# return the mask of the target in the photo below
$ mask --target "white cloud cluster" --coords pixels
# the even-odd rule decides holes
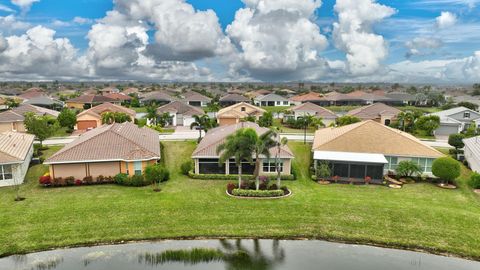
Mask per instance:
[[[40,0],[11,0],[11,2],[15,5],[19,6],[21,9],[23,13],[28,12],[33,4],[36,2],[40,2]]]
[[[250,76],[268,79],[279,76],[283,79],[290,79],[282,76],[297,75],[306,69],[321,66],[325,64],[320,57],[320,53],[328,46],[327,40],[320,32],[319,26],[314,21],[314,11],[321,6],[321,1],[313,0],[244,0],[246,7],[237,11],[234,21],[227,27],[226,32],[235,44],[239,47],[238,64],[233,67],[234,71],[245,72]]]
[[[430,51],[434,49],[440,48],[443,44],[443,43],[440,39],[433,37],[417,37],[410,41],[407,41],[405,45],[409,50],[406,55],[407,58],[410,58],[412,56],[425,54],[425,51]]]
[[[457,16],[454,14],[450,12],[446,11],[443,12],[442,11],[440,16],[436,18],[436,24],[438,28],[442,29],[450,27],[455,25],[457,21]]]
[[[5,17],[0,16],[0,32],[3,30],[4,33],[8,32],[9,33],[16,32],[14,31],[21,30],[25,30],[29,28],[30,24],[25,22],[19,21],[16,16],[12,15],[4,16]]]
[[[373,33],[372,26],[386,18],[392,16],[396,11],[390,7],[376,3],[375,0],[337,0],[336,4],[334,8],[338,15],[339,21],[335,23],[333,33],[335,44],[338,48],[346,53],[348,72],[355,76],[368,75],[378,70],[381,66],[381,62],[385,59],[388,54],[387,43],[382,36]]]

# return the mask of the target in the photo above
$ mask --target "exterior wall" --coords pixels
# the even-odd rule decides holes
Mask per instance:
[[[76,178],[77,179],[82,179],[88,175],[88,171],[87,164],[85,163],[78,163],[74,164],[54,164],[50,165],[50,176],[53,178],[64,178],[72,176]]]
[[[12,131],[13,129],[13,123],[0,123],[0,132]]]
[[[282,159],[283,161],[283,172],[280,174],[283,175],[291,175],[291,159]],[[199,159],[193,159],[194,163],[194,172],[195,174],[199,174]],[[261,166],[260,170],[260,174],[263,175],[276,175],[276,172],[271,173],[265,172],[263,170],[263,166]],[[229,173],[229,161],[228,159],[225,163],[225,171],[228,176]],[[262,165],[263,165],[263,160],[261,161]]]
[[[219,125],[221,126],[234,124],[239,123],[240,119],[236,118],[238,119],[232,118],[219,118],[218,121],[219,121]]]
[[[120,165],[121,170],[119,171],[122,173],[127,174],[127,168],[128,170],[128,175],[133,176],[135,173],[134,166],[134,162],[132,161],[130,162],[121,162]],[[153,160],[149,161],[142,161],[142,172],[144,171],[147,166],[153,164],[157,163],[157,160]]]
[[[116,161],[118,162],[109,162],[93,163],[89,163],[87,167],[88,167],[88,171],[90,176],[95,177],[93,178],[100,176],[98,175],[107,176],[114,176],[120,173],[120,162]]]
[[[3,186],[10,186],[22,184],[23,182],[29,167],[29,165],[33,155],[33,144],[32,144],[29,150],[25,159],[22,163],[14,164],[12,166],[12,170],[13,180],[1,181],[0,182],[0,187]]]
[[[407,157],[395,156],[398,160],[398,162],[397,164],[402,161],[411,161],[417,157]],[[421,173],[430,177],[432,177],[434,176],[432,172],[430,171],[428,172],[423,172]],[[384,172],[386,175],[389,171],[393,171],[388,168],[389,164],[386,164],[385,167]],[[425,157],[418,157],[419,158],[427,158]],[[433,158],[428,158],[431,159],[435,159]]]
[[[387,120],[391,121],[389,122],[392,123],[395,121],[396,117],[394,116],[388,116],[382,115],[380,119],[379,120],[381,124],[385,125]]]
[[[468,164],[472,170],[472,171],[479,172],[480,172],[480,160],[476,155],[475,157],[474,153],[471,148],[468,147],[470,146],[465,145],[464,152],[465,159],[468,161]]]
[[[102,120],[97,117],[87,114],[86,114],[77,118],[77,127],[75,128],[78,128],[78,122],[85,121],[95,121],[96,123],[96,127],[98,127],[102,125],[101,121]]]
[[[193,117],[189,116],[183,116],[183,126],[191,127],[189,126],[196,121],[195,120]]]
[[[464,123],[470,123],[470,122],[480,118],[480,114],[477,112],[470,110],[466,110],[459,113],[454,114],[449,116],[451,118]],[[468,118],[464,118],[464,112],[468,112],[470,113],[470,117]]]
[[[71,102],[67,102],[66,105],[69,108],[71,108],[83,110],[84,108],[84,104],[80,103]]]
[[[12,131],[21,132],[26,132],[26,129],[23,122],[12,122],[8,123],[0,123],[0,132]]]

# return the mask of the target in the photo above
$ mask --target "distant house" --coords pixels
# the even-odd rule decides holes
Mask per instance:
[[[0,110],[4,110],[8,109],[7,102],[6,98],[0,97]]]
[[[227,94],[219,99],[219,101],[220,105],[224,107],[233,105],[235,104],[244,102],[245,103],[250,103],[250,99],[247,98],[247,97],[237,94]]]
[[[137,113],[133,110],[129,109],[122,106],[110,103],[104,103],[97,106],[91,108],[82,112],[77,115],[77,122],[74,130],[89,130],[98,127],[102,125],[102,115],[108,112],[124,113],[130,116],[132,123],[134,120]]]
[[[146,128],[139,128],[135,124],[128,122],[120,124],[104,125],[87,132],[66,146],[46,160],[44,164],[49,165],[50,175],[53,178],[64,178],[72,176],[76,179],[82,179],[88,176],[95,178],[99,176],[114,176],[121,172],[130,175],[140,175],[148,165],[157,163],[160,158],[160,147],[158,133],[152,129]]]
[[[22,94],[18,95],[18,97],[24,100],[26,100],[47,95],[45,91],[43,89],[34,87],[24,91]]]
[[[443,154],[431,147],[425,144],[410,134],[386,126],[372,120],[370,120],[336,128],[329,128],[321,129],[316,131],[312,148],[315,165],[316,167],[322,161],[330,163],[332,171],[332,177],[337,176],[343,179],[354,179],[362,182],[367,176],[378,183],[382,181],[384,175],[390,171],[394,173],[400,161],[407,160],[413,161],[419,165],[423,174],[432,176],[432,164],[435,159],[443,156]]]
[[[185,97],[181,100],[189,105],[197,107],[206,107],[211,102],[211,98],[205,96],[199,93],[192,91],[184,94],[183,97]]]
[[[218,174],[233,175],[238,174],[238,168],[233,159],[229,160],[222,166],[219,165],[219,156],[216,151],[217,147],[224,142],[227,136],[242,128],[252,128],[260,135],[268,131],[270,129],[260,127],[256,124],[251,122],[241,122],[239,124],[219,127],[209,130],[192,154],[192,158],[194,161],[194,174]],[[286,146],[281,146],[279,154],[277,147],[270,149],[270,159],[266,159],[266,157],[262,156],[262,166],[260,169],[260,174],[265,175],[276,174],[275,159],[277,153],[281,162],[281,175],[291,175],[291,162],[294,156],[290,149]],[[253,174],[255,165],[246,162],[242,162],[242,174]]]
[[[348,115],[356,117],[363,121],[368,120],[373,120],[388,126],[392,123],[401,112],[402,111],[398,109],[381,103],[375,103],[370,105],[369,105],[349,111],[347,114]]]
[[[105,96],[99,95],[82,95],[80,96],[66,101],[66,106],[69,108],[82,110],[84,109],[88,109],[101,104],[106,103],[111,103],[119,105],[122,103],[116,100]]]
[[[157,109],[157,114],[169,113],[172,119],[170,125],[175,126],[189,126],[195,121],[194,116],[197,115],[202,115],[206,113],[200,108],[189,105],[179,101],[174,101],[170,103],[162,106]]]
[[[321,94],[313,92],[308,93],[294,96],[289,99],[290,103],[295,105],[299,105],[303,103],[311,103],[316,104],[322,106],[326,106],[330,105],[329,101],[324,98]]]
[[[337,120],[337,115],[333,112],[327,109],[312,103],[308,102],[307,103],[303,103],[301,104],[288,109],[287,111],[289,111],[293,113],[292,117],[295,119],[308,115],[314,116],[318,118],[322,118],[322,122],[326,125],[324,126],[329,126],[330,124],[335,123],[336,118]]]
[[[254,99],[254,104],[258,106],[290,106],[290,101],[286,98],[276,94],[273,93],[262,96],[259,96]]]
[[[467,161],[470,168],[475,172],[476,172],[480,173],[480,136],[475,136],[477,137],[468,138],[463,140],[463,141],[465,145],[464,150],[464,154],[465,158]]]
[[[60,101],[47,96],[38,96],[40,97],[35,97],[24,101],[22,104],[27,104],[52,109],[60,109],[64,106],[63,102]]]
[[[228,107],[222,109],[218,111],[217,115],[217,119],[220,126],[235,124],[240,123],[242,119],[250,116],[255,118],[257,120],[267,111],[251,104],[242,102],[242,103],[235,104]]]
[[[24,134],[12,132],[0,133],[0,187],[7,186],[18,185],[23,183],[31,160],[33,155],[33,148],[34,136],[29,134]]]
[[[132,100],[132,97],[129,96],[125,94],[121,93],[109,93],[104,95],[105,96],[109,98],[113,99],[119,102],[128,102]]]
[[[100,92],[103,96],[104,95],[115,93],[119,93],[121,91],[117,88],[113,87],[108,87],[101,89]]]
[[[25,118],[24,115],[29,112],[33,113],[38,116],[44,116],[46,115],[55,118],[57,118],[60,112],[52,110],[32,105],[23,104],[18,107],[0,113],[0,132],[10,131],[19,132],[25,132],[26,130],[24,123]]]
[[[472,110],[465,107],[459,107],[430,114],[439,116],[440,120],[440,127],[434,131],[435,136],[447,136],[464,131],[472,124],[478,126],[480,121],[480,113]]]
[[[137,94],[139,93],[139,89],[138,88],[131,87],[129,88],[125,89],[120,93],[126,94],[124,95]]]
[[[165,93],[160,91],[155,91],[157,92],[151,92],[146,94],[142,96],[140,100],[142,104],[149,104],[153,103],[160,104],[167,104],[175,100],[173,97]]]
[[[399,92],[389,92],[391,93],[386,93],[385,96],[389,99],[383,102],[390,105],[400,106],[409,105],[414,105],[415,101],[415,96],[407,93]]]

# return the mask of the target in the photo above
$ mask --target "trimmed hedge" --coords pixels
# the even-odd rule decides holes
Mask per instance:
[[[193,179],[206,180],[238,180],[238,175],[234,175],[212,174],[194,174],[191,170],[188,174],[189,177]],[[296,179],[294,175],[290,175],[282,175],[280,180],[284,180],[291,181]],[[251,180],[253,179],[253,175],[242,175],[242,179],[245,180]],[[269,180],[273,181],[277,179],[277,175],[270,175],[266,176]]]
[[[279,197],[284,195],[284,191],[282,190],[253,190],[237,189],[233,189],[232,194],[232,195],[236,196],[247,197]]]
[[[480,174],[478,173],[473,173],[470,178],[470,179],[469,183],[472,188],[475,189],[480,189]]]

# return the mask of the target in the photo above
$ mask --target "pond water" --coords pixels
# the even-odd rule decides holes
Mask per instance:
[[[65,249],[21,255],[7,257],[0,259],[0,269],[11,270],[51,270],[55,269],[76,270],[94,269],[99,270],[108,270],[167,269],[171,270],[182,269],[203,269],[207,270],[222,269],[293,269],[299,270],[312,269],[326,270],[347,269],[363,270],[380,269],[396,270],[401,269],[420,269],[447,270],[480,269],[480,262],[407,251],[389,249],[358,245],[353,245],[311,240],[208,240],[175,241],[166,241]]]

